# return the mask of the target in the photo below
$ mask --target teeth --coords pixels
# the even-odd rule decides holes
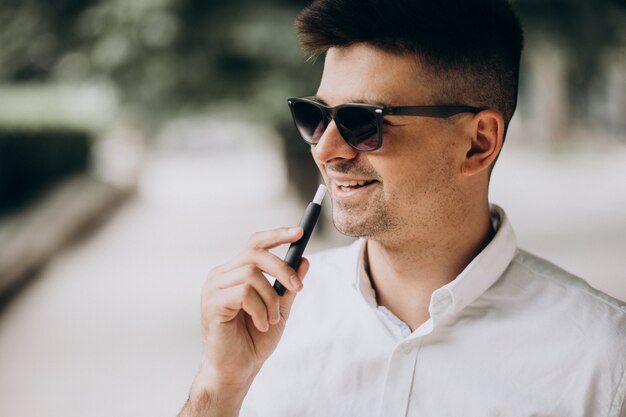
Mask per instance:
[[[364,186],[372,182],[373,181],[364,180],[355,181],[357,180],[351,180],[353,181],[335,181],[335,182],[340,190],[344,192],[348,192],[354,190],[355,188]]]
[[[348,187],[363,186],[367,184],[369,182],[366,180],[362,180],[360,181],[336,181],[336,184],[341,187]]]

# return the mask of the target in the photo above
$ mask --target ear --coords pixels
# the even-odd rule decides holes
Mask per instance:
[[[484,110],[475,115],[469,127],[471,140],[461,168],[463,175],[470,176],[474,175],[490,167],[495,161],[501,149],[504,135],[504,122],[503,118],[499,112],[492,110]]]

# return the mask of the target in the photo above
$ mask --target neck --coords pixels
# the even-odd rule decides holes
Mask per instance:
[[[491,240],[494,234],[491,224],[488,205],[486,203],[479,213],[466,214],[456,225],[444,224],[429,231],[427,237],[415,236],[399,241],[389,242],[381,240],[368,240],[368,259],[370,276],[376,292],[378,303],[392,311],[413,330],[429,318],[428,309],[432,292],[454,280]]]

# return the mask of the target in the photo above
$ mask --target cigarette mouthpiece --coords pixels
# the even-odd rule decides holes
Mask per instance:
[[[314,198],[312,202],[316,204],[321,205],[322,202],[326,193],[327,189],[324,185],[320,184],[318,188]]]

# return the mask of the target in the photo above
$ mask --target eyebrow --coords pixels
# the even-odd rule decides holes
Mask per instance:
[[[320,97],[316,95],[310,97],[311,99],[320,103],[326,106],[329,106],[327,102]]]
[[[384,102],[378,101],[373,102],[361,99],[353,99],[355,100],[351,100],[345,101],[345,103],[364,104],[376,105],[386,107],[393,107],[389,104]],[[311,97],[311,99],[320,103],[326,106],[330,107],[330,106],[325,100],[320,97],[316,95],[315,95]]]

